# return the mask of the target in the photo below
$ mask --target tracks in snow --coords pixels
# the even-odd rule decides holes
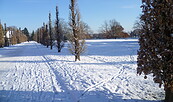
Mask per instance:
[[[115,79],[119,77],[124,71],[124,68],[119,68],[117,72],[116,74],[115,72],[115,75],[111,77],[100,82],[90,86],[84,90],[85,91],[81,94],[80,98],[84,96],[86,93],[99,87],[103,87],[105,90],[109,91],[109,94],[110,92],[113,96],[113,93],[108,89],[104,87],[103,86],[103,85],[108,83],[109,82],[110,82]],[[86,56],[89,58],[100,62],[111,64],[109,62],[103,61],[105,60],[95,58],[90,56]],[[114,68],[115,66],[115,68],[118,67],[112,64]]]
[[[112,101],[108,98],[112,96],[112,99],[116,99],[116,93],[122,95],[126,95],[133,99],[133,96],[138,99],[146,99],[141,95],[141,91],[143,87],[140,83],[138,86],[139,82],[135,82],[130,80],[132,79],[136,80],[133,75],[133,78],[128,77],[125,73],[132,72],[134,74],[130,66],[128,70],[129,63],[121,63],[129,60],[123,59],[118,60],[113,58],[109,59],[109,57],[91,56],[81,56],[87,59],[85,61],[77,62],[69,61],[73,59],[68,57],[70,56],[66,56],[46,55],[52,50],[48,50],[42,46],[35,43],[35,45],[30,47],[35,49],[36,52],[32,51],[28,51],[36,54],[28,54],[27,58],[25,55],[27,51],[21,51],[23,52],[22,58],[18,57],[17,61],[11,61],[11,63],[15,64],[15,68],[10,73],[6,74],[9,78],[5,80],[10,80],[10,76],[13,81],[4,81],[8,83],[4,84],[2,85],[0,82],[0,86],[6,85],[6,84],[10,84],[6,90],[11,90],[7,97],[14,97],[7,102],[10,102],[14,100],[22,102],[27,101],[31,102],[32,101],[40,102],[41,101],[46,102],[50,101],[54,102],[58,101],[67,102],[78,102],[85,101],[86,98],[90,97],[94,94],[94,98],[98,96],[106,97],[108,101]],[[17,100],[16,96],[20,96],[23,98],[26,98],[26,100]],[[30,92],[25,95],[21,96],[25,92]],[[13,90],[19,93],[14,94]],[[131,90],[129,88],[135,88],[137,89]],[[115,64],[113,60],[117,61]],[[112,70],[113,72],[108,73]],[[137,90],[141,88],[141,90]],[[136,84],[137,88],[135,86]],[[17,59],[12,59],[15,60]],[[108,66],[108,71],[107,69]]]
[[[61,79],[61,76],[60,76],[58,71],[53,67],[49,61],[52,59],[47,58],[49,57],[44,56],[44,53],[41,49],[40,51],[42,54],[42,59],[46,65],[49,69],[50,74],[51,72],[51,77],[53,86],[53,90],[55,94],[54,95],[53,99],[55,100],[55,98],[59,96],[56,96],[57,92],[57,89],[58,85],[57,85],[58,83],[61,87],[61,88],[65,94],[67,96],[64,96],[68,98],[66,99],[71,99],[67,101],[72,102],[77,102],[78,99],[77,99],[76,95],[72,94],[74,93],[70,91],[66,85],[64,81],[64,80]],[[36,43],[36,45],[38,48],[39,49],[38,45]],[[62,69],[64,68],[59,67]]]

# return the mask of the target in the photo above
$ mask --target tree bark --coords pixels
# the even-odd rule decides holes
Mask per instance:
[[[79,60],[80,62],[80,55],[75,55],[75,61]]]
[[[61,46],[60,41],[57,40],[58,44],[58,52],[61,52]]]
[[[173,86],[172,88],[170,87],[166,89],[165,92],[165,101],[163,102],[173,102]]]

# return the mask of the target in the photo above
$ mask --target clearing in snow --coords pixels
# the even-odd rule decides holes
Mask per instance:
[[[22,43],[17,45],[4,48],[0,49],[0,102],[157,102],[164,99],[164,89],[158,87],[160,86],[152,81],[152,75],[145,80],[144,81],[143,76],[139,76],[136,74],[137,60],[137,51],[139,47],[137,39],[111,39],[109,40],[87,40],[87,50],[84,55],[81,56],[81,61],[74,62],[74,56],[70,54],[68,50],[67,45],[62,49],[62,53],[57,53],[57,49],[50,50],[44,46],[37,43],[33,41],[29,42]]]

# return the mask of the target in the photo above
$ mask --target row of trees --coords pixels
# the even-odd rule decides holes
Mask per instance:
[[[9,43],[8,38],[6,32],[7,34],[7,28],[5,23],[3,28],[3,26],[0,21],[0,46],[1,48],[5,46],[9,46]]]
[[[15,27],[6,27],[6,25],[5,23],[3,28],[3,26],[0,22],[0,45],[1,49],[3,47],[8,47],[11,43],[12,45],[27,41],[29,36],[29,34],[27,31],[28,36],[27,37],[26,32],[23,32],[27,30],[26,28],[23,30],[19,29]]]
[[[58,6],[56,6],[56,19],[54,23],[52,25],[51,14],[50,12],[49,15],[49,21],[47,24],[43,23],[43,26],[37,29],[38,30],[34,33],[33,31],[33,39],[39,43],[40,43],[48,47],[50,46],[50,49],[52,49],[54,44],[55,45],[60,53],[62,48],[63,48],[65,40],[69,39],[68,40],[69,42],[69,46],[68,46],[70,51],[75,57],[75,61],[80,60],[80,54],[86,49],[85,42],[85,35],[89,34],[91,31],[88,25],[82,21],[81,22],[81,18],[80,13],[78,8],[77,10],[76,0],[71,0],[70,8],[70,19],[68,24],[61,19],[59,17],[59,13]]]
[[[72,54],[75,55],[75,61],[80,60],[80,54],[86,49],[85,40],[87,38],[92,38],[92,35],[88,35],[93,33],[92,32],[89,26],[81,20],[81,16],[78,8],[76,4],[76,0],[71,0],[71,3],[69,8],[70,12],[69,17],[69,22],[67,23],[61,19],[59,18],[59,14],[58,5],[56,8],[56,20],[52,23],[51,17],[51,13],[49,13],[49,21],[47,24],[43,23],[43,26],[37,29],[35,33],[34,31],[32,34],[34,40],[48,47],[50,46],[50,50],[53,47],[51,46],[56,45],[58,52],[61,52],[61,50],[64,45],[64,41],[67,40],[69,41],[69,49]],[[102,33],[103,38],[116,38],[129,37],[129,35],[123,31],[125,29],[120,25],[121,24],[114,19],[112,19],[114,20],[106,21],[100,29],[101,35]]]
[[[28,40],[27,36],[24,34],[23,34],[22,30],[18,29],[14,27],[10,28],[10,30],[11,34],[12,33],[10,38],[9,39],[9,43],[13,45],[16,44],[18,44],[24,42]]]
[[[42,44],[48,47],[50,46],[50,49],[52,49],[54,44],[55,46],[56,44],[57,49],[58,47],[58,52],[61,52],[62,46],[63,48],[64,43],[67,38],[67,36],[64,36],[68,34],[69,30],[66,25],[67,25],[66,22],[64,22],[61,18],[60,20],[59,15],[58,6],[56,6],[56,18],[55,23],[54,21],[52,25],[51,14],[50,12],[49,15],[49,21],[46,25],[46,23],[43,23],[43,26],[37,29],[35,33],[33,30],[31,37],[32,35],[33,40],[37,41],[37,42]]]

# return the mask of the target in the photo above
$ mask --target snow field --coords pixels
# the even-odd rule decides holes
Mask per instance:
[[[57,53],[57,49],[50,50],[43,46],[35,42],[24,43],[6,48],[0,49],[0,69],[0,102],[157,102],[164,98],[164,92],[163,88],[159,88],[157,83],[156,85],[152,80],[152,76],[149,76],[147,80],[143,80],[143,76],[138,76],[136,73],[137,64],[136,63],[137,59],[138,41],[135,39],[113,39],[109,40],[87,40],[86,45],[87,43],[88,48],[84,55],[81,56],[81,61],[74,62],[74,56],[69,53],[67,47],[63,48],[62,53]]]

